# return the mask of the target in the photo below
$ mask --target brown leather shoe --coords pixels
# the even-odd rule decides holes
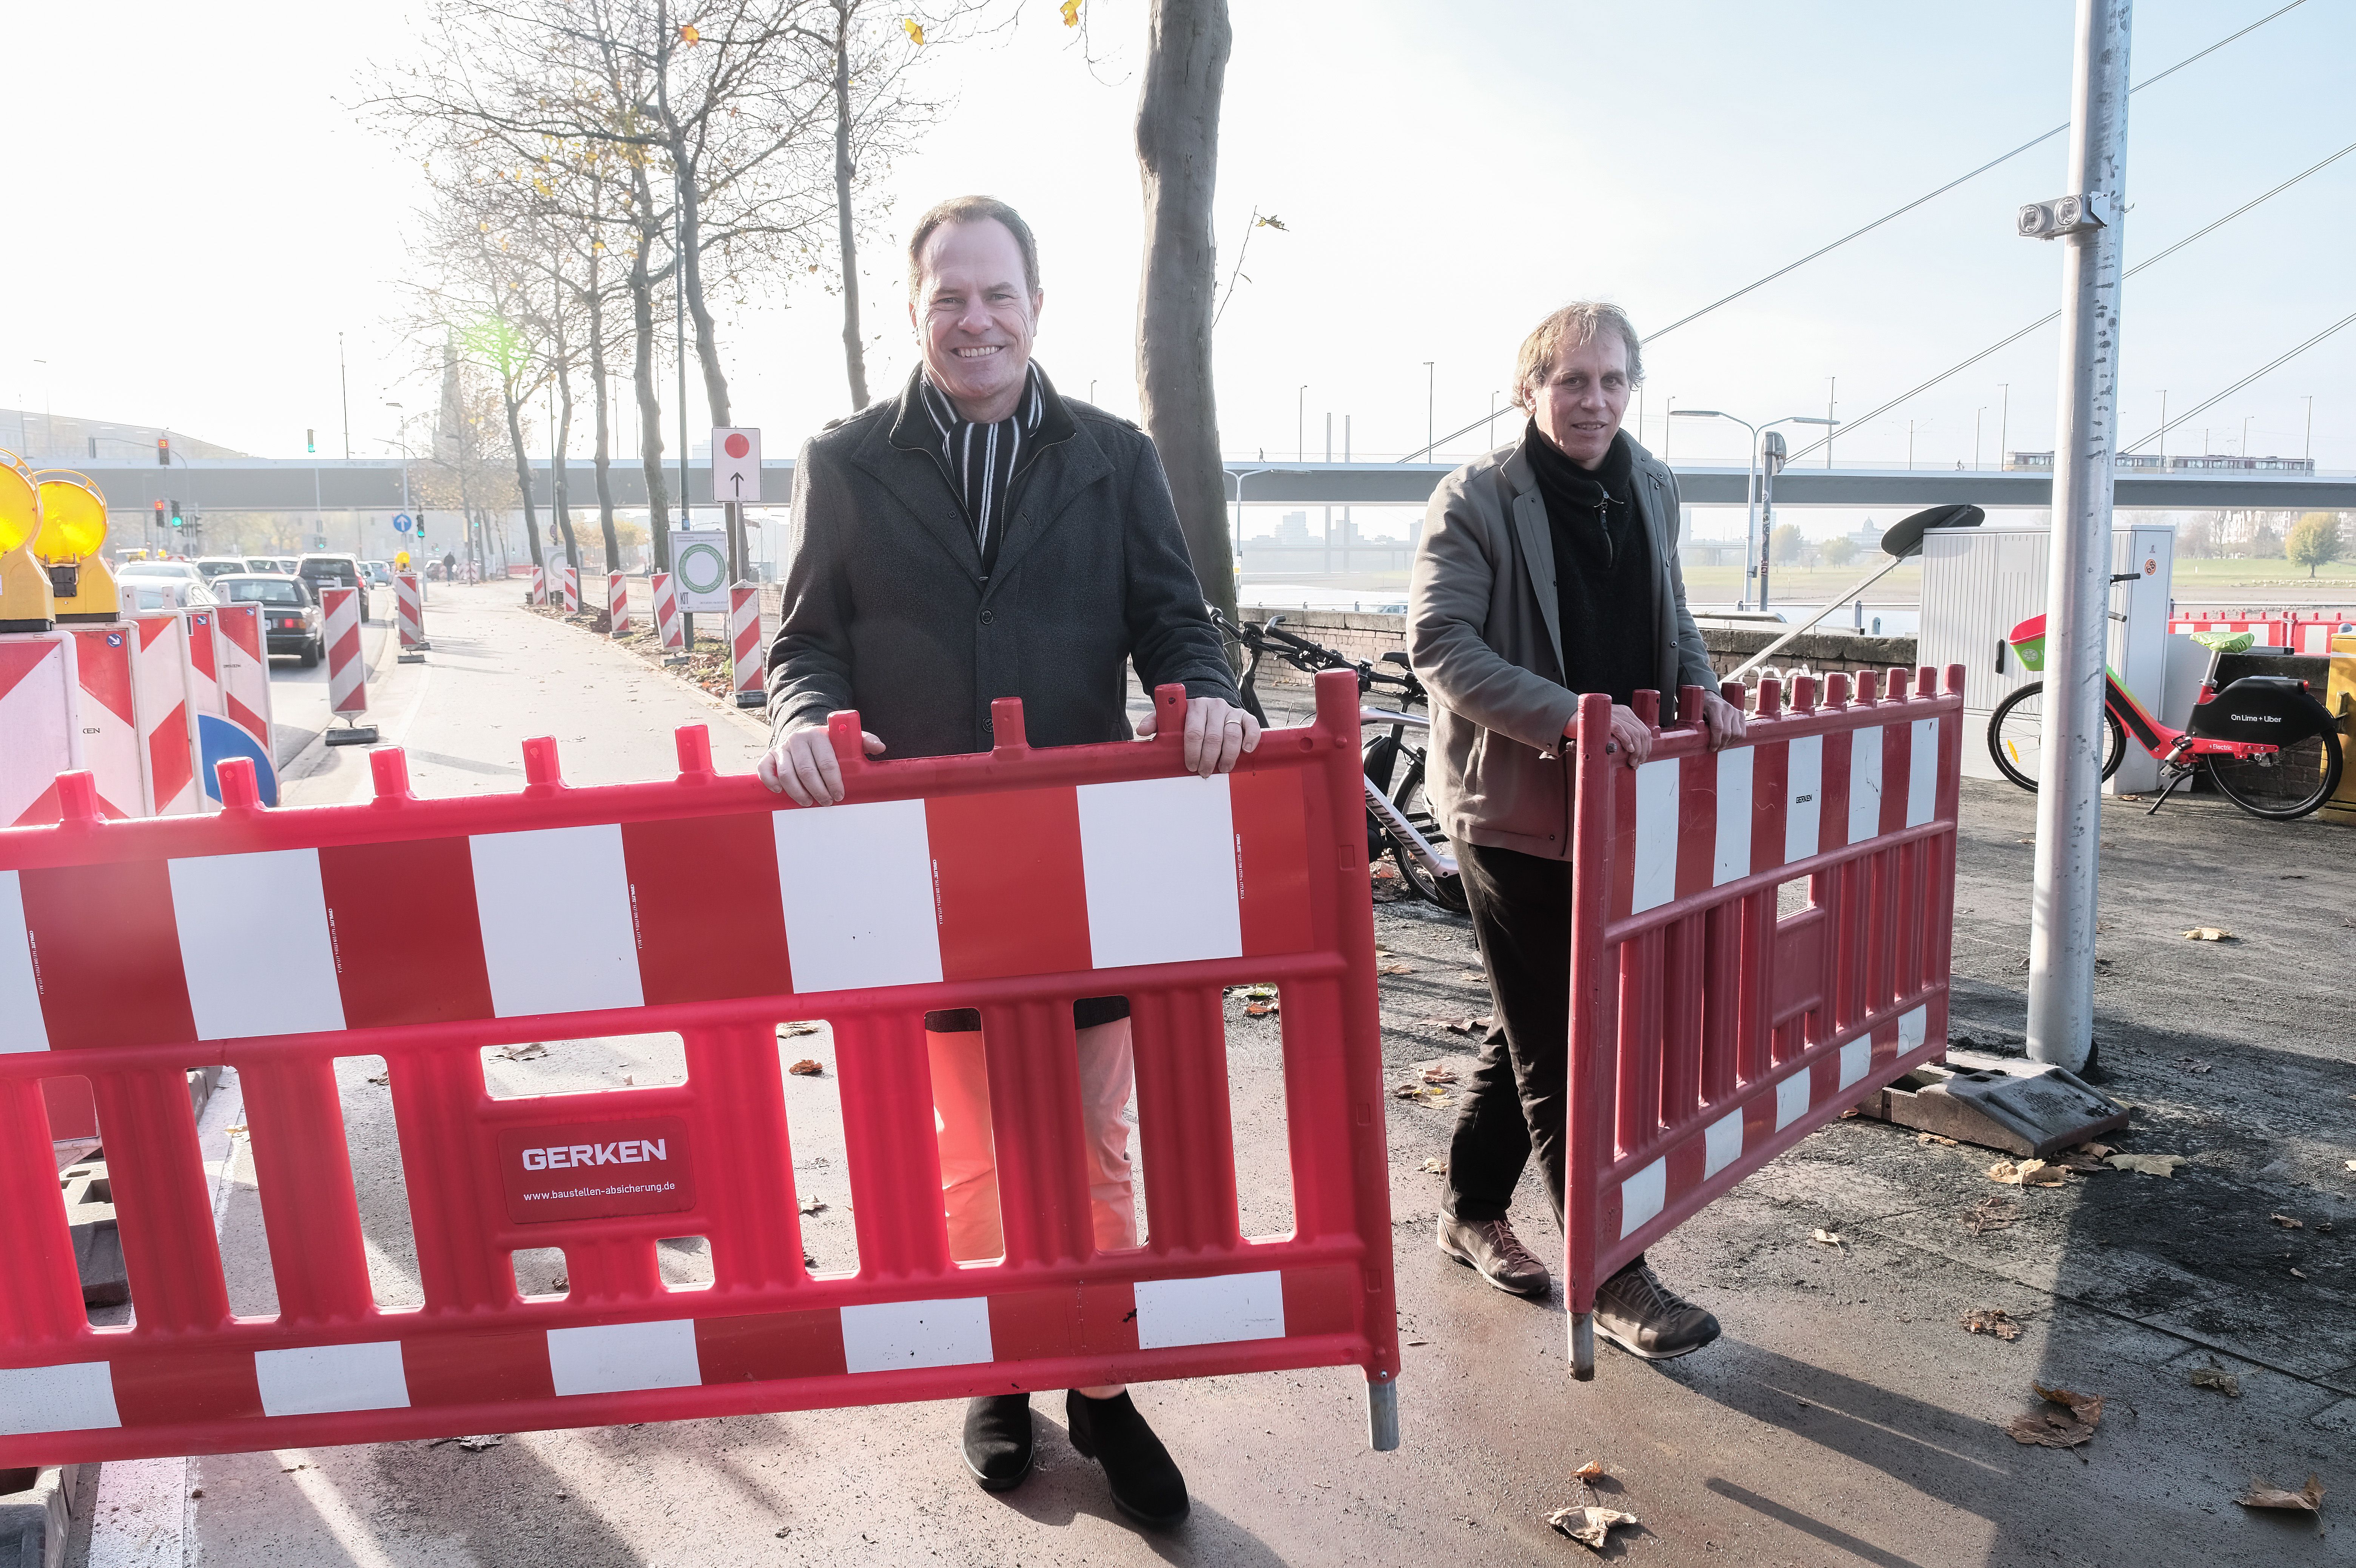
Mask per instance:
[[[1523,1246],[1506,1220],[1465,1221],[1442,1213],[1438,1219],[1437,1244],[1440,1251],[1474,1269],[1494,1288],[1526,1298],[1544,1298],[1551,1289],[1551,1278],[1547,1267]]]
[[[1665,1287],[1641,1258],[1604,1283],[1598,1292],[1594,1312],[1595,1331],[1631,1354],[1645,1359],[1672,1359],[1702,1348],[1719,1337],[1720,1327],[1714,1316]]]

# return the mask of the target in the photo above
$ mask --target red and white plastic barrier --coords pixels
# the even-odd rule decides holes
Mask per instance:
[[[102,812],[112,819],[137,818],[152,813],[135,708],[134,665],[137,628],[128,621],[73,625],[80,690],[78,725],[82,736],[84,765],[92,774]]]
[[[626,575],[620,572],[610,572],[607,578],[607,592],[610,635],[619,637],[628,633],[631,628]]]
[[[403,572],[393,575],[396,592],[399,646],[402,650],[421,650],[426,647],[423,620],[423,602],[420,580],[414,573]]]
[[[197,784],[196,721],[188,700],[187,628],[183,613],[166,611],[138,614],[128,619],[132,628],[134,704],[152,815],[166,816],[200,811],[201,795]]]
[[[2220,632],[2228,634],[2253,633],[2258,646],[2282,647],[2290,645],[2291,621],[2282,617],[2222,616],[2191,615],[2172,618],[2168,628],[2171,634]]]
[[[795,809],[749,778],[716,776],[703,730],[681,730],[677,782],[562,789],[553,741],[527,741],[521,794],[419,800],[397,751],[375,756],[376,800],[286,812],[258,809],[243,763],[222,766],[227,810],[209,819],[100,823],[84,774],[58,781],[63,825],[1,832],[0,1088],[0,1466],[174,1455],[949,1398],[977,1393],[1355,1364],[1367,1375],[1378,1446],[1394,1445],[1398,1348],[1355,678],[1325,674],[1312,727],[1271,732],[1233,775],[1201,780],[1183,769],[1183,692],[1165,688],[1155,741],[1030,750],[1017,703],[994,703],[991,755],[880,762],[862,755],[855,714],[830,725],[850,799],[823,811]],[[1025,1092],[992,1098],[1005,1254],[986,1265],[955,1262],[947,1241],[922,1015],[944,1005],[980,1008],[993,1071]],[[1152,1246],[1098,1250],[1081,1144],[1072,1002],[1115,991],[1130,998]],[[854,1273],[813,1273],[803,1256],[775,1020],[821,1016],[832,1023],[860,1252]],[[1221,988],[1255,980],[1280,984],[1294,1222],[1286,1234],[1245,1238],[1239,1221]],[[82,1309],[38,1085],[60,1074],[90,1078],[108,1122],[143,1130],[109,1156],[136,1320],[97,1328]],[[188,1060],[227,1060],[241,1073],[280,1305],[273,1316],[232,1316],[210,1233],[211,1192],[178,1069]],[[332,1060],[381,1054],[412,1157],[403,1169],[421,1268],[422,1310],[375,1303]],[[484,1096],[480,1050],[551,1033],[679,1031],[690,1068],[685,1084],[530,1101]],[[708,1292],[661,1289],[655,1236],[708,1236],[719,1277]],[[510,1254],[528,1246],[566,1250],[567,1294],[520,1297]]]
[[[2338,612],[2329,612],[2319,615],[2304,615],[2294,618],[2290,629],[2289,645],[2297,655],[2327,656],[2331,652],[2331,643],[2334,637],[2356,631],[2356,618]]]
[[[1575,1375],[1592,1376],[1591,1311],[1599,1284],[1704,1205],[1841,1112],[1946,1046],[1964,671],[1958,664],[1935,693],[1933,670],[1873,674],[1828,676],[1821,707],[1815,677],[1798,676],[1788,712],[1778,679],[1762,680],[1745,745],[1712,753],[1697,724],[1658,734],[1645,766],[1632,770],[1609,753],[1610,697],[1584,697],[1576,738],[1567,1279]],[[1778,918],[1778,888],[1798,875],[1809,879],[1809,908]],[[1656,693],[1637,693],[1636,713],[1650,725],[1658,715]],[[1688,687],[1679,711],[1698,714],[1702,691]]]
[[[349,715],[365,712],[368,706],[365,661],[363,658],[357,589],[330,587],[322,591],[329,671],[330,712],[337,715]]]
[[[581,607],[579,569],[573,564],[565,564],[556,568],[561,585],[563,612],[569,615],[579,613]]]
[[[530,568],[530,579],[527,602],[533,606],[545,606],[549,601],[549,579],[547,570],[544,565],[534,565]]]
[[[734,693],[739,706],[755,706],[766,703],[766,685],[759,612],[759,594],[756,586],[740,584],[731,586],[729,627],[734,664]]]
[[[55,763],[62,757],[70,769],[82,767],[82,738],[77,720],[78,686],[76,639],[69,629],[8,635],[0,639],[0,826],[56,821],[59,815]]]
[[[666,650],[684,650],[684,636],[673,575],[669,573],[657,572],[651,577],[653,613],[660,647]]]

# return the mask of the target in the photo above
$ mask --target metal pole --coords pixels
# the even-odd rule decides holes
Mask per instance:
[[[1826,456],[1825,467],[1828,469],[1833,467],[1833,456],[1832,445],[1837,429],[1836,412],[1837,377],[1828,377],[1827,411],[1827,435],[1825,439]]]
[[[2000,410],[1998,466],[2000,470],[2008,467],[2007,446],[2008,435],[2008,383],[2000,383],[2002,393]]]
[[[1430,461],[1436,459],[1436,453],[1433,449],[1436,446],[1434,414],[1436,382],[1435,361],[1424,361],[1428,373],[1427,418],[1427,446],[1423,454],[1425,460]]]
[[[2116,382],[2131,0],[2077,0],[2072,108],[2066,193],[2101,193],[2103,225],[2063,236],[2062,356],[2055,448],[2045,673],[2026,1035],[2029,1058],[2075,1071],[2092,1054],[2103,720],[2115,467]]]
[[[2312,413],[2313,398],[2311,394],[2304,398],[2307,404],[2305,446],[2302,457],[2311,461],[2312,454]]]
[[[350,456],[348,370],[346,362],[343,332],[338,332],[339,383],[342,409],[344,459],[349,462]]]

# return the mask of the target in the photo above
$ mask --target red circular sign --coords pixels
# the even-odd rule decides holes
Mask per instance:
[[[724,439],[723,447],[727,455],[733,458],[743,459],[750,451],[750,443],[742,433],[732,433]]]

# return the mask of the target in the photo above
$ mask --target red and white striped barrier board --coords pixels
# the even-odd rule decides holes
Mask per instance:
[[[366,671],[362,650],[357,589],[330,587],[321,591],[329,667],[330,711],[337,714],[357,714],[367,711]]]
[[[417,800],[397,750],[375,754],[376,800],[283,812],[257,808],[243,763],[222,766],[228,809],[208,819],[101,822],[83,774],[59,780],[60,824],[0,832],[0,1466],[221,1452],[672,1419],[1334,1365],[1365,1371],[1378,1445],[1394,1444],[1398,1354],[1355,679],[1323,676],[1313,726],[1270,732],[1232,776],[1202,780],[1183,770],[1183,692],[1166,687],[1155,741],[1031,751],[1017,703],[995,703],[992,754],[884,763],[861,755],[856,714],[833,715],[848,802],[809,811],[712,767],[705,732],[681,730],[677,782],[566,788],[552,740],[528,741],[519,795]],[[946,1237],[923,1013],[977,1006],[988,1043],[1005,1255],[960,1264]],[[1109,993],[1130,1000],[1151,1245],[1099,1250],[1092,1225],[1071,1004]],[[1289,1233],[1246,1238],[1239,1221],[1221,988],[1251,980],[1280,985],[1294,1223]],[[855,1271],[814,1273],[803,1255],[776,1021],[830,1022],[859,1246]],[[134,1321],[99,1328],[83,1311],[38,1084],[67,1073],[91,1080],[103,1123],[142,1133],[107,1150]],[[275,1315],[231,1316],[180,1065],[216,1062],[240,1073],[276,1288]],[[415,1309],[375,1303],[332,1061],[355,1053],[385,1058],[424,1299]],[[652,1030],[684,1037],[685,1084],[513,1100],[486,1094],[482,1051],[508,1042]],[[707,1291],[663,1287],[657,1240],[706,1236],[717,1277]],[[510,1254],[552,1246],[567,1254],[566,1294],[521,1296]]]
[[[2290,644],[2291,622],[2280,617],[2208,616],[2195,615],[2171,618],[2169,628],[2170,634],[2219,632],[2230,634],[2253,633],[2258,646],[2281,647]]]
[[[534,565],[530,568],[530,584],[528,593],[528,602],[534,606],[543,606],[549,602],[548,576],[545,566]]]
[[[140,614],[128,618],[133,633],[134,712],[139,735],[151,813],[160,817],[197,811],[201,809],[196,769],[196,723],[187,697],[187,629],[183,614],[166,611]]]
[[[562,586],[562,607],[565,614],[578,614],[581,608],[579,568],[568,564],[556,568]]]
[[[0,826],[56,821],[59,815],[57,774],[81,766],[82,740],[77,721],[78,692],[75,638],[68,629],[0,636]],[[64,758],[66,770],[55,766]]]
[[[2296,654],[2312,656],[2328,656],[2331,651],[2331,641],[2334,637],[2356,631],[2356,618],[2333,612],[2316,616],[2302,615],[2295,618],[2291,625],[2288,644]]]
[[[223,606],[215,612],[220,638],[219,672],[226,715],[230,721],[265,742],[271,737],[273,714],[266,630],[262,606]]]
[[[1575,1374],[1592,1376],[1591,1312],[1598,1285],[1679,1222],[1846,1108],[1943,1049],[1946,1044],[1964,669],[1951,666],[1941,695],[1930,670],[1859,675],[1832,674],[1821,706],[1814,676],[1798,676],[1788,713],[1778,680],[1763,680],[1745,745],[1711,753],[1697,725],[1658,734],[1647,763],[1633,771],[1608,752],[1610,698],[1583,698],[1576,748],[1567,1278]],[[1806,877],[1809,908],[1778,918],[1778,886]],[[1655,721],[1656,694],[1638,693],[1638,715]],[[1698,714],[1702,691],[1687,688],[1679,711]]]
[[[112,820],[151,815],[144,763],[144,749],[135,714],[134,661],[138,629],[129,621],[77,625],[70,628],[75,639],[80,694],[77,715],[83,746],[83,766],[91,772],[101,811]]]
[[[734,664],[734,692],[739,706],[762,705],[766,698],[757,586],[738,584],[730,588],[730,610],[729,626]]]
[[[423,603],[420,581],[414,573],[398,573],[394,575],[396,591],[399,645],[402,650],[426,647],[423,624]]]
[[[188,696],[192,714],[227,716],[228,708],[221,684],[215,612],[208,607],[181,611],[188,630],[186,640]]]
[[[631,626],[626,577],[622,572],[608,573],[607,585],[610,636],[620,637],[629,632]]]
[[[654,618],[660,647],[667,650],[684,650],[683,630],[672,574],[658,572],[651,575],[651,584]]]

